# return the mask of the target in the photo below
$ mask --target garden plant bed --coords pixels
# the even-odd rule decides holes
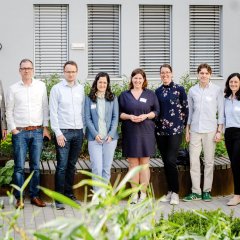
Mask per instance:
[[[225,157],[216,157],[214,165],[214,176],[212,192],[212,196],[224,196],[229,195],[233,193],[233,182],[231,168],[229,159]],[[150,181],[153,188],[155,197],[158,198],[167,192],[167,187],[164,170],[164,164],[160,158],[152,158],[150,161],[150,167],[151,177]],[[54,176],[56,169],[56,160],[48,160],[46,161],[41,161],[41,186],[54,190]],[[181,198],[191,191],[191,184],[190,171],[189,166],[178,165],[179,175],[180,190],[179,194]],[[128,161],[124,159],[121,160],[114,160],[112,165],[111,174],[111,183],[114,184],[119,174],[121,181],[128,171]],[[82,180],[89,177],[78,172],[81,170],[91,171],[91,166],[89,160],[85,160],[79,159],[76,165],[75,184]],[[75,190],[75,196],[83,201],[86,189],[82,187]],[[25,164],[25,172],[29,175],[29,165],[27,161]],[[4,195],[9,188],[4,188],[5,191],[0,191],[0,195]],[[86,192],[90,193],[90,188],[88,188]],[[47,197],[43,196],[47,201]],[[202,172],[203,174],[203,167]]]

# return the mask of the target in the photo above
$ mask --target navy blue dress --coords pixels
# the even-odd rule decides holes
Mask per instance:
[[[151,156],[155,154],[155,137],[154,133],[155,125],[154,120],[147,119],[139,123],[135,123],[130,120],[122,120],[122,127],[121,125],[122,133],[122,148],[123,156],[126,157],[138,158],[141,157],[147,157]],[[154,92],[145,88],[142,93],[138,100],[133,96],[130,90],[122,92],[119,98],[119,107],[120,113],[132,114],[138,116],[142,114],[147,114],[153,111],[157,117],[159,110],[159,105],[158,100]]]

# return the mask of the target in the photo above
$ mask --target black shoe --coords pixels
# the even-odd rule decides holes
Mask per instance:
[[[69,198],[79,205],[81,205],[81,202],[73,195],[68,195],[67,197]]]
[[[65,209],[65,205],[61,203],[57,202],[56,201],[54,205],[53,205],[56,209],[57,210],[64,210]]]

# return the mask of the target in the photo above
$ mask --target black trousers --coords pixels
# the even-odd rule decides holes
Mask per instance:
[[[178,171],[176,163],[178,152],[182,139],[182,134],[177,134],[179,135],[163,136],[156,136],[157,145],[161,155],[164,165],[165,173],[168,186],[168,191],[171,191],[177,193],[179,192],[179,188]]]
[[[239,195],[240,195],[240,128],[230,127],[232,128],[226,128],[225,133],[225,141],[226,147],[231,163],[231,167],[233,175],[234,185],[234,194]]]

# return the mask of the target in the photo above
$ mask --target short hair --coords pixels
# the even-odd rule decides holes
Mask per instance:
[[[212,69],[207,63],[203,63],[199,65],[197,69],[197,73],[199,73],[202,69],[206,68],[208,72],[208,73],[212,74]]]
[[[170,64],[164,64],[160,66],[160,71],[161,73],[161,69],[164,68],[168,68],[172,74],[172,68]]]
[[[240,74],[238,73],[233,73],[229,75],[227,79],[225,84],[225,88],[224,92],[225,94],[225,98],[228,98],[230,95],[231,97],[232,91],[230,88],[229,84],[230,80],[234,77],[237,77],[240,81]],[[240,100],[240,90],[238,90],[235,95],[237,100]]]
[[[71,65],[75,66],[78,71],[78,67],[76,62],[71,60],[70,60],[66,62],[65,63],[63,67],[63,70],[65,70],[66,65]]]
[[[33,65],[31,66],[34,66],[32,61],[30,59],[24,58],[26,59],[23,59],[20,61],[19,68],[21,68],[22,63],[29,62]]]
[[[135,75],[140,74],[141,74],[144,80],[142,87],[142,89],[145,89],[146,88],[148,84],[145,71],[143,69],[139,68],[135,69],[134,69],[131,74],[131,80],[129,84],[129,89],[133,89],[134,87],[132,81],[132,79]]]

